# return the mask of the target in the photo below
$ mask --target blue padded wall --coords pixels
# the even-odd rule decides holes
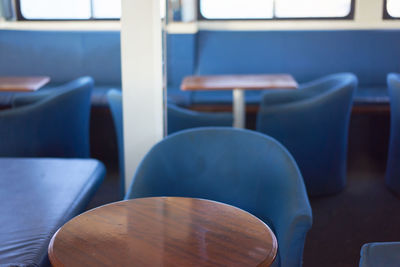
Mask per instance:
[[[358,76],[361,85],[370,86],[385,85],[387,73],[400,70],[400,50],[398,46],[400,42],[400,32],[396,30],[360,30],[354,31],[342,30],[340,31],[199,31],[198,36],[198,48],[197,53],[199,74],[224,74],[229,73],[233,74],[252,73],[292,73],[299,82],[306,82],[329,74],[341,72],[353,72]]]
[[[167,39],[167,51],[168,85],[174,89],[179,89],[181,81],[185,76],[191,75],[195,72],[194,67],[195,69],[196,42],[197,38],[197,34],[168,34]]]
[[[74,31],[30,31],[8,30],[0,30],[0,75],[43,75],[50,76],[52,83],[62,83],[73,80],[78,77],[87,75],[93,77],[97,84],[102,84],[121,85],[120,44],[120,32]]]

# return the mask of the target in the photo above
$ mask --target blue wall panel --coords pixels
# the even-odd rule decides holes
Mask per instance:
[[[345,72],[353,72],[358,76],[362,85],[384,85],[387,73],[400,71],[400,31],[365,30],[365,31],[251,31],[244,32],[232,31],[199,31],[198,36],[198,49],[197,53],[198,63],[198,70],[200,74],[232,74],[255,73],[292,73],[299,82],[306,82],[332,73]]]

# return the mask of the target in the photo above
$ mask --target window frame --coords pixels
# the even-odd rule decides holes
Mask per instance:
[[[357,0],[351,0],[350,9],[350,10],[349,14],[343,17],[303,17],[281,18],[263,18],[265,19],[259,18],[219,18],[221,19],[214,18],[207,18],[202,15],[201,10],[200,4],[201,0],[197,0],[197,16],[199,21],[290,21],[292,20],[297,21],[312,20],[310,21],[317,20],[354,20],[355,8],[355,1]]]
[[[386,0],[384,0],[383,3],[383,20],[399,20],[400,18],[400,17],[394,17],[390,15],[388,11],[387,6],[388,1]]]
[[[25,18],[22,13],[21,9],[21,5],[20,0],[16,0],[15,3],[16,17],[18,21],[120,21],[120,18],[96,18],[92,17],[88,19],[58,19],[54,18],[48,19],[33,19]],[[93,11],[91,7],[91,15],[93,15]],[[92,5],[92,0],[91,3]]]

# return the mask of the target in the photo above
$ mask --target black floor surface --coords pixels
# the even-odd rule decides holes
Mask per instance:
[[[363,244],[371,242],[377,242],[400,241],[400,199],[390,192],[386,187],[384,183],[384,173],[370,170],[367,163],[364,171],[360,170],[351,171],[348,175],[348,181],[346,189],[339,194],[327,197],[310,199],[313,212],[313,228],[308,232],[304,253],[304,267],[323,266],[327,267],[332,266],[358,266],[360,255],[360,250]]]

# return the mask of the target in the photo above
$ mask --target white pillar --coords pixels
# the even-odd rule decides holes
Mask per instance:
[[[122,0],[121,37],[122,84],[123,90],[123,111],[124,133],[125,171],[125,181],[126,189],[128,189],[136,169],[138,165],[144,156],[154,144],[163,138],[163,96],[162,57],[162,25],[160,17],[160,0]]]

